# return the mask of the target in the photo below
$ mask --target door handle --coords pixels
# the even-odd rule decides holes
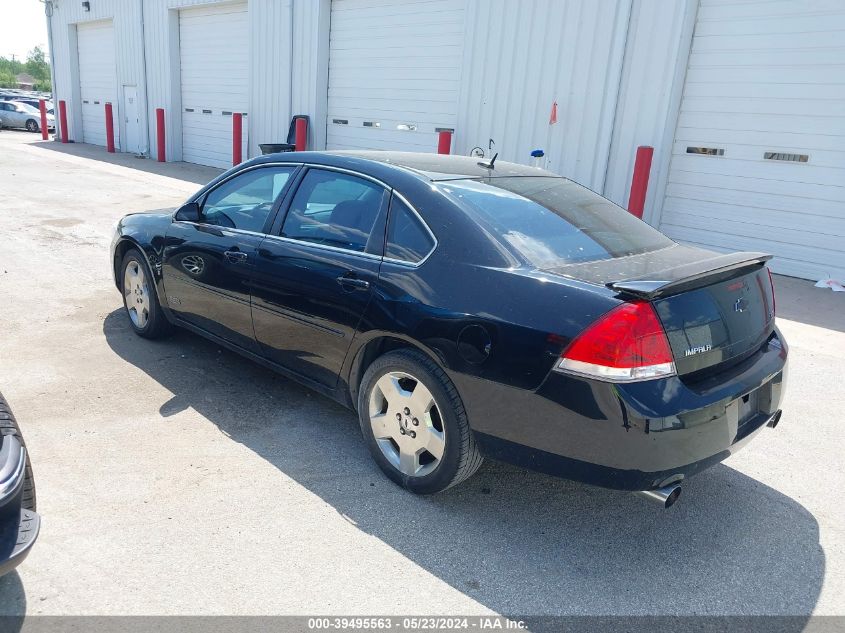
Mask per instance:
[[[224,255],[229,262],[235,264],[242,263],[246,261],[248,257],[248,254],[238,251],[225,251]]]
[[[368,281],[360,279],[348,275],[344,275],[337,278],[337,282],[342,286],[350,286],[357,289],[361,289],[365,290],[370,288],[370,284]]]

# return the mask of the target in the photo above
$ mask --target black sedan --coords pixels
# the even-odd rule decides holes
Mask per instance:
[[[26,558],[37,538],[40,526],[40,518],[36,513],[36,496],[32,469],[20,429],[11,410],[0,393],[0,576],[14,569]]]
[[[642,492],[668,506],[676,500],[683,479],[725,459],[764,427],[778,424],[788,348],[775,325],[775,299],[764,253],[720,254],[676,243],[607,200],[572,181],[535,168],[463,157],[381,152],[307,152],[263,156],[233,168],[206,185],[175,212],[127,215],[118,225],[112,246],[112,268],[132,327],[141,337],[156,338],[177,326],[199,333],[357,410],[363,435],[376,462],[390,479],[417,493],[434,493],[460,482],[475,472],[485,456],[601,486]]]

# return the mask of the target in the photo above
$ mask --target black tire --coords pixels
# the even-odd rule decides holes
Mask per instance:
[[[465,480],[475,473],[482,463],[483,459],[478,449],[461,399],[454,385],[443,370],[431,359],[417,350],[403,349],[388,353],[376,359],[366,370],[359,391],[358,410],[361,429],[372,456],[381,469],[391,480],[410,491],[419,494],[430,494],[440,492]],[[392,464],[381,450],[375,438],[369,416],[369,402],[372,391],[380,378],[392,371],[407,373],[415,377],[426,386],[434,398],[442,421],[445,444],[440,462],[432,472],[422,476],[407,475]]]
[[[0,436],[11,435],[15,436],[24,448],[26,445],[19,427],[9,406],[0,392]],[[22,508],[27,510],[36,511],[36,492],[29,452],[27,451],[26,459],[25,476],[22,500]]]
[[[125,255],[121,263],[119,271],[119,280],[125,309],[130,326],[137,335],[149,339],[159,339],[171,334],[173,327],[164,314],[159,302],[153,275],[143,255],[136,249],[130,249]],[[149,300],[147,304],[148,317],[144,325],[138,325],[133,321],[127,301],[127,297],[123,287],[127,267],[132,264],[137,264],[144,272]]]
[[[40,130],[39,125],[37,121],[33,119],[27,119],[25,126],[28,132],[37,132]]]

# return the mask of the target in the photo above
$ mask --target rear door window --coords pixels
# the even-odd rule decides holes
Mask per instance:
[[[346,173],[329,170],[311,168],[304,177],[295,194],[284,222],[281,236],[357,252],[373,252],[381,247],[384,231],[384,216],[383,211],[388,195],[387,189],[372,181]]]

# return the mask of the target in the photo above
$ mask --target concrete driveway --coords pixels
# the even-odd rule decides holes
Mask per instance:
[[[728,614],[845,614],[845,460],[842,377],[845,373],[845,298],[794,279],[777,278],[779,323],[791,345],[791,380],[780,427],[763,433],[747,450],[688,482],[679,505],[665,512],[632,495],[588,487],[488,461],[472,480],[439,496],[418,499],[388,482],[370,460],[352,412],[196,336],[182,332],[163,342],[144,341],[131,334],[109,272],[108,247],[113,225],[124,213],[173,207],[217,171],[185,165],[163,165],[82,145],[63,146],[22,133],[0,133],[0,384],[24,428],[34,463],[43,532],[31,556],[16,572],[0,580],[0,614]]]

